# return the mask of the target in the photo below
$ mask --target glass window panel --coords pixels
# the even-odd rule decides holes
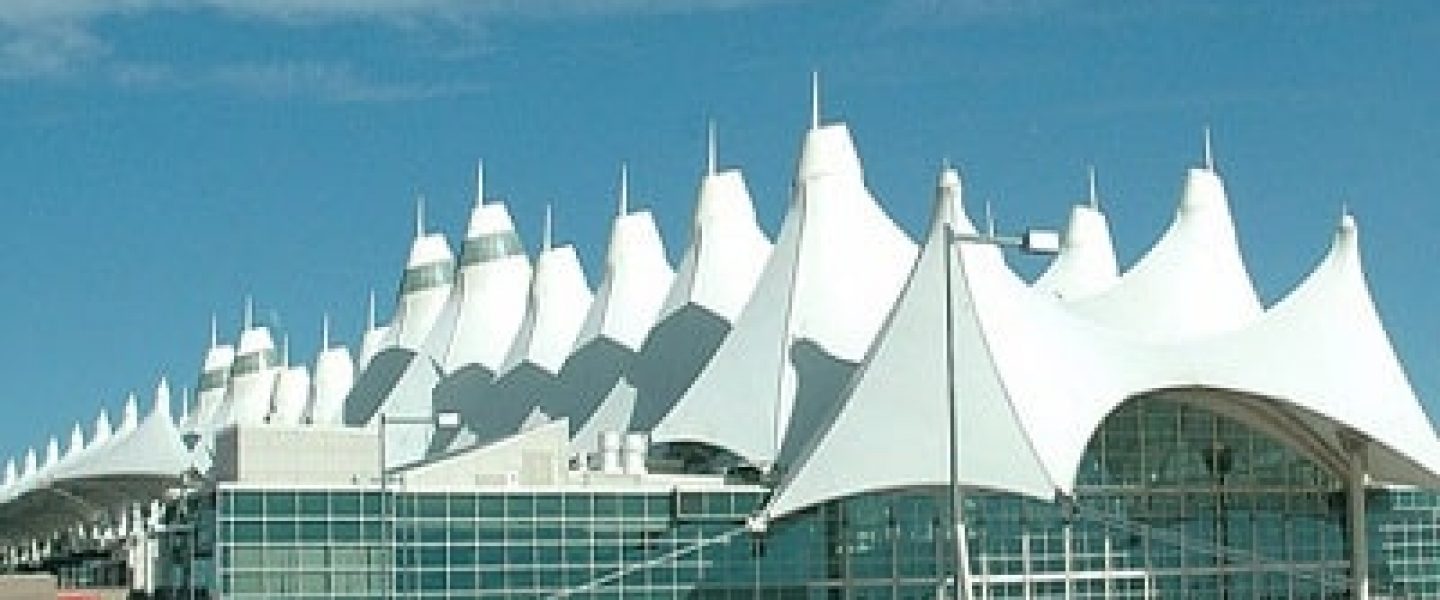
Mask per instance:
[[[362,503],[360,494],[353,492],[335,492],[330,494],[330,501],[331,511],[334,515],[341,516],[355,516],[361,514],[361,509]]]

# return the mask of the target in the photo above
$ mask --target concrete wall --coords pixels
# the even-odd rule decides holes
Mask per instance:
[[[379,461],[378,433],[372,430],[359,428],[296,427],[260,425],[236,427],[222,431],[217,437],[214,473],[217,482],[332,485],[366,484],[378,481]]]

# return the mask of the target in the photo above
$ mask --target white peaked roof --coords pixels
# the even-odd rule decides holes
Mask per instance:
[[[655,322],[675,274],[667,261],[662,240],[652,214],[646,210],[628,212],[628,173],[622,167],[620,190],[620,210],[613,223],[603,278],[575,343],[576,350],[601,337],[608,338],[630,350],[638,350]]]
[[[4,501],[0,505],[0,538],[52,533],[79,520],[97,517],[101,511],[152,499],[177,482],[192,465],[190,454],[184,446],[170,413],[168,384],[162,379],[157,387],[154,408],[145,418],[131,417],[139,411],[134,408],[133,395],[127,402],[126,417],[120,429],[111,434],[103,410],[97,422],[97,434],[88,446],[83,444],[83,436],[72,435],[71,446],[63,456],[58,454],[58,442],[52,439],[47,451],[46,466],[36,466],[33,448],[26,458],[26,470],[6,490]]]
[[[478,203],[472,213],[462,252],[455,295],[461,305],[456,317],[453,334],[445,351],[444,366],[448,373],[469,365],[475,365],[494,373],[500,368],[525,317],[528,290],[531,276],[531,267],[506,206],[502,203]]]
[[[170,411],[170,388],[163,378],[157,385],[152,410],[132,428],[127,429],[123,426],[104,442],[95,441],[61,472],[56,474],[55,479],[63,482],[94,478],[152,477],[173,480],[178,479],[191,465],[190,457],[181,440]],[[127,400],[127,408],[133,405]]]
[[[401,284],[401,289],[395,311],[389,326],[387,339],[382,348],[393,346],[415,350],[425,342],[442,308],[450,294],[454,277],[454,258],[447,241],[441,233],[428,234],[420,233],[413,242]]]
[[[308,369],[303,365],[282,367],[277,377],[274,394],[274,409],[269,419],[270,423],[288,426],[295,426],[301,424],[310,407],[311,378]]]
[[[346,425],[374,425],[381,414],[416,419],[433,416],[432,391],[442,376],[444,352],[451,339],[461,306],[458,298],[452,295],[455,271],[453,255],[443,235],[423,233],[423,216],[417,215],[416,237],[407,262],[396,310],[381,348],[363,367],[344,402],[343,420]],[[430,444],[434,426],[415,425],[394,428],[387,432],[388,466],[398,466],[422,459]]]
[[[483,407],[494,400],[494,379],[525,320],[532,269],[506,206],[499,202],[485,203],[483,199],[483,173],[481,169],[478,176],[476,205],[472,211],[460,262],[458,279],[449,301],[456,305],[453,322],[445,325],[451,334],[442,352],[445,377],[434,390],[432,401],[437,411],[460,412],[461,428],[436,430],[429,449],[434,452],[474,443],[477,417],[482,419]]]
[[[848,378],[849,367],[860,360],[901,289],[915,255],[915,245],[889,219],[866,188],[860,163],[848,130],[842,123],[814,127],[806,133],[797,175],[794,199],[753,295],[711,361],[651,433],[654,442],[703,442],[724,448],[754,463],[774,461],[797,412],[802,425],[832,400],[837,387]]]
[[[1175,218],[1169,228],[1155,245],[1107,291],[1074,304],[1076,309],[1090,318],[1144,340],[1159,341],[1178,341],[1237,330],[1253,322],[1263,310],[1242,259],[1223,183],[1213,168],[1201,167],[1188,170]]]
[[[1080,459],[1093,433],[1107,415],[1131,397],[1175,389],[1216,410],[1286,422],[1294,445],[1326,465],[1344,467],[1343,437],[1352,432],[1365,441],[1370,475],[1379,481],[1440,486],[1440,444],[1404,374],[1376,314],[1361,269],[1354,222],[1346,216],[1327,257],[1288,297],[1244,327],[1190,342],[1145,340],[1084,318],[1046,292],[1030,288],[1006,266],[997,247],[959,244],[950,271],[954,312],[954,366],[959,423],[961,480],[967,485],[989,487],[1045,498],[1072,493]],[[906,486],[946,484],[949,472],[946,386],[943,335],[933,324],[944,321],[944,261],[933,256],[944,245],[933,236],[889,324],[836,412],[787,473],[766,511],[775,518],[838,496]],[[913,458],[906,461],[876,460],[876,448]]]
[[[1068,300],[1082,300],[1110,289],[1119,280],[1118,267],[1107,218],[1101,210],[1092,169],[1090,183],[1090,195],[1087,203],[1072,206],[1069,223],[1062,240],[1061,250],[1049,267],[1035,282],[1034,286]]]
[[[344,403],[343,420],[347,425],[369,425],[382,413],[394,416],[423,417],[432,415],[431,390],[439,378],[444,348],[448,344],[459,306],[450,300],[454,276],[454,258],[443,235],[425,233],[423,217],[417,205],[416,232],[402,280],[397,306],[386,335],[375,354],[366,360],[362,349],[362,367]],[[420,458],[430,434],[429,427],[401,427],[393,437],[395,451],[392,456],[399,464]]]
[[[356,366],[348,349],[344,346],[331,346],[329,332],[329,320],[327,315],[324,321],[321,349],[315,360],[314,374],[311,393],[312,398],[307,422],[318,425],[338,425],[343,422],[344,400],[354,383]]]
[[[246,328],[241,332],[235,358],[231,367],[226,396],[222,406],[224,410],[216,423],[217,429],[233,425],[256,425],[264,422],[271,412],[275,381],[280,369],[277,365],[276,347],[268,327],[254,325],[248,318]]]
[[[771,244],[758,224],[752,200],[740,169],[719,169],[716,163],[714,133],[712,127],[706,171],[700,182],[690,244],[683,258],[661,312],[663,318],[689,304],[694,304],[728,321],[733,321],[743,309],[770,254]]]
[[[532,364],[549,373],[558,373],[573,348],[594,297],[588,285],[575,248],[569,244],[543,249],[536,260],[534,276],[528,294],[526,315],[499,373],[507,373],[524,363]]]
[[[497,376],[473,370],[463,370],[446,379],[436,391],[437,397],[447,401],[454,399],[453,407],[461,411],[464,430],[452,441],[452,449],[466,443],[485,442],[514,434],[529,415],[537,410],[554,386],[558,385],[558,376],[573,347],[593,298],[574,248],[568,245],[552,247],[547,209],[546,228],[528,292],[525,317]]]
[[[389,326],[378,324],[376,318],[376,302],[374,290],[369,293],[366,327],[362,335],[357,365],[358,370],[363,371],[372,359],[382,348],[388,336]]]
[[[604,275],[572,353],[560,371],[558,384],[549,391],[540,409],[553,418],[568,419],[572,434],[572,446],[579,451],[594,449],[602,432],[627,430],[634,409],[635,387],[623,379],[624,371],[639,350],[656,321],[674,275],[666,259],[663,244],[652,216],[648,211],[628,213],[628,182],[622,169],[619,216],[614,221]]]
[[[693,382],[715,353],[748,300],[770,254],[771,244],[757,223],[752,201],[741,172],[735,169],[718,170],[712,126],[706,171],[700,182],[690,242],[661,311],[662,318],[649,335],[639,355],[627,370],[626,380],[638,389],[629,431],[649,431]]]

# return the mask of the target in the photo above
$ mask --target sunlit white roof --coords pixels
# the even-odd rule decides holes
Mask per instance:
[[[1181,341],[1239,330],[1254,322],[1264,312],[1241,255],[1223,183],[1214,169],[1208,166],[1188,170],[1175,218],[1159,241],[1107,291],[1075,303],[1076,311],[1100,323],[1137,338],[1150,341]]]
[[[648,431],[664,416],[692,383],[717,350],[750,297],[772,248],[757,221],[754,206],[740,169],[719,169],[713,125],[710,131],[705,172],[700,181],[690,241],[661,311],[661,317],[627,371],[626,380],[636,388],[635,404],[628,431]]]
[[[1119,279],[1118,266],[1106,215],[1101,211],[1093,169],[1090,179],[1090,194],[1086,203],[1073,206],[1067,228],[1064,233],[1060,252],[1048,268],[1035,282],[1034,286],[1068,300],[1082,300],[1112,288]]]
[[[13,482],[0,493],[0,539],[12,540],[45,535],[66,526],[96,518],[106,511],[153,499],[175,485],[193,465],[192,457],[183,444],[170,412],[168,384],[163,380],[157,385],[153,410],[141,420],[133,394],[127,400],[121,425],[113,434],[103,410],[97,420],[95,437],[87,444],[72,431],[70,447],[61,455],[58,440],[50,439],[44,464],[39,464],[33,448],[25,457],[24,470],[17,474],[10,468],[6,475],[14,474]]]
[[[321,349],[316,358],[311,393],[312,399],[307,422],[318,425],[337,425],[343,423],[344,400],[354,383],[356,366],[348,348],[342,345],[331,345],[329,333],[329,320],[326,316],[322,330]]]
[[[1140,336],[1134,324],[1114,324],[1078,314],[1072,305],[1027,285],[1009,269],[995,246],[956,244],[947,277],[944,258],[948,241],[935,230],[887,327],[835,414],[805,444],[805,452],[789,468],[768,509],[775,518],[836,496],[914,485],[944,485],[948,479],[948,427],[933,425],[948,421],[944,332],[946,279],[952,281],[954,365],[961,479],[965,484],[1012,491],[1043,498],[1072,493],[1080,460],[1091,436],[1106,416],[1131,397],[1168,390],[1194,393],[1218,412],[1259,414],[1287,424],[1281,435],[1322,464],[1342,469],[1349,459],[1341,439],[1353,434],[1363,442],[1370,476],[1378,481],[1440,486],[1440,444],[1408,382],[1378,318],[1364,278],[1353,218],[1344,215],[1330,251],[1305,281],[1273,308],[1226,322],[1212,315],[1206,327],[1171,336]],[[1215,210],[1219,180],[1211,170],[1191,171],[1183,211]],[[1222,242],[1231,226],[1210,213],[1201,231]],[[900,463],[865,458],[878,447],[914,458]],[[1200,274],[1216,283],[1238,275],[1229,268]],[[1167,258],[1172,266],[1212,267],[1215,263]],[[1247,287],[1231,279],[1231,300],[1245,300]],[[1206,247],[1220,257],[1239,257],[1237,247]],[[1163,238],[1159,245],[1176,244],[1194,231]],[[1146,286],[1159,284],[1161,276],[1142,272]],[[1195,185],[1208,189],[1199,205],[1195,205]],[[1167,293],[1153,291],[1153,300],[1174,299]],[[1182,271],[1164,277],[1173,283],[1187,275]],[[1180,245],[1150,252],[1178,253]]]
[[[603,278],[575,344],[575,348],[562,367],[557,384],[547,394],[539,408],[552,418],[569,420],[574,448],[582,451],[593,449],[600,434],[606,431],[623,431],[628,427],[635,401],[635,387],[624,379],[624,372],[653,327],[674,276],[652,215],[647,211],[628,212],[628,176],[622,168],[620,190],[620,210],[614,222]]]
[[[797,174],[794,199],[752,297],[709,363],[651,434],[655,442],[700,442],[722,447],[754,463],[774,461],[791,427],[801,427],[826,410],[854,364],[860,360],[900,290],[915,255],[915,246],[881,209],[867,189],[849,130],[842,124],[818,125],[807,131]]]
[[[478,203],[473,211],[462,253],[455,301],[461,302],[452,336],[443,356],[446,372],[452,372],[469,365],[479,366],[493,373],[500,368],[525,316],[527,291],[530,283],[531,267],[504,203]]]

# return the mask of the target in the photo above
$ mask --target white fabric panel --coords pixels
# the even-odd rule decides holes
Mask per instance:
[[[648,431],[665,415],[708,363],[750,297],[772,247],[757,223],[751,199],[740,170],[707,172],[701,181],[690,242],[662,309],[662,318],[651,332],[633,363],[626,370],[625,379],[636,391],[631,419],[616,431]]]
[[[215,428],[219,429],[239,424],[253,425],[263,423],[271,410],[271,400],[278,369],[273,363],[275,348],[272,335],[267,327],[253,326],[241,331],[221,411],[215,420]]]
[[[663,244],[652,215],[647,210],[618,216],[613,225],[611,240],[606,262],[606,271],[576,342],[576,350],[603,336],[610,339],[633,351],[638,350],[656,319],[675,274],[666,260]]]
[[[1170,227],[1157,243],[1109,291],[1074,304],[1077,311],[1103,324],[1147,341],[1180,341],[1238,330],[1260,317],[1262,309],[1241,256],[1223,184],[1216,173],[1208,169],[1195,168],[1188,171],[1177,213]]]
[[[1440,443],[1401,366],[1371,299],[1361,262],[1358,230],[1352,217],[1344,216],[1329,253],[1306,279],[1253,326],[1235,335],[1198,345],[1193,352],[1195,363],[1219,387],[1236,389],[1279,400],[1355,430],[1384,448],[1372,448],[1371,476],[1378,479],[1433,487],[1440,484]]]
[[[573,448],[580,453],[595,449],[599,434],[608,430],[627,429],[634,408],[635,394],[634,387],[622,381],[623,375],[653,326],[674,276],[666,260],[663,245],[650,212],[645,211],[619,216],[615,221],[605,275],[580,334],[576,348],[559,373],[559,381],[541,405],[546,415],[569,420]],[[577,437],[583,430],[587,437]]]
[[[463,298],[453,336],[445,353],[444,365],[447,374],[468,365],[478,365],[494,372],[499,369],[521,326],[526,310],[526,294],[530,284],[531,268],[528,258],[521,252],[461,267],[456,287]],[[513,224],[504,203],[477,205],[472,216],[470,237],[474,239],[481,236],[514,235]]]
[[[701,181],[690,243],[661,312],[667,317],[687,304],[695,304],[731,322],[739,315],[749,297],[771,251],[771,244],[757,223],[752,200],[740,170],[726,170],[704,176]]]
[[[1247,328],[1188,342],[1145,342],[1074,315],[1059,300],[1026,286],[1005,264],[997,248],[962,243],[953,274],[958,318],[956,356],[962,424],[962,481],[1035,495],[1040,491],[1015,479],[1020,470],[1049,480],[1060,493],[1072,493],[1079,462],[1093,432],[1114,409],[1129,398],[1170,389],[1210,389],[1241,393],[1246,400],[1288,410],[1337,450],[1339,430],[1352,429],[1370,441],[1371,475],[1381,481],[1431,486],[1440,484],[1440,444],[1403,372],[1374,309],[1361,269],[1353,222],[1347,217],[1327,258],[1287,298]],[[863,393],[875,378],[869,364],[830,430],[816,442],[808,458],[778,491],[770,510],[776,516],[837,496],[890,487],[937,484],[942,465],[932,463],[928,473],[901,473],[914,465],[865,468],[863,449],[881,445],[909,457],[929,456],[944,428],[917,424],[935,417],[937,401],[893,405],[907,416],[887,414]],[[974,412],[974,401],[997,391],[1008,403],[1024,437],[1016,438]],[[870,362],[891,355],[911,306],[908,293]],[[909,382],[926,397],[933,397],[945,370],[932,365],[928,383]],[[887,440],[884,436],[909,418],[916,424],[903,439]],[[1027,445],[1040,460],[1030,468],[1007,459],[1024,454]],[[989,369],[998,387],[987,390],[983,380],[971,378]],[[1236,397],[1217,392],[1210,396],[1220,403]],[[902,397],[894,392],[874,398]]]
[[[1068,300],[1079,300],[1090,297],[1110,289],[1119,279],[1117,262],[1107,219],[1104,213],[1094,207],[1086,205],[1077,205],[1072,208],[1069,222],[1062,243],[1061,251],[1047,269],[1034,283],[1034,287],[1054,294]]]
[[[344,401],[355,382],[355,364],[347,348],[340,346],[322,350],[316,359],[312,393],[313,398],[309,418],[310,423],[320,425],[340,425],[343,420]]]
[[[828,390],[840,381],[799,381],[791,360],[792,345],[805,340],[836,368],[820,369],[823,380],[846,376],[842,366],[859,362],[896,298],[915,257],[915,245],[888,218],[865,187],[859,159],[847,128],[841,123],[815,128],[807,133],[801,157],[794,200],[754,294],[706,368],[651,434],[654,442],[698,441],[720,446],[758,464],[773,461],[781,450],[800,388]],[[827,397],[802,408],[806,415],[823,411]]]
[[[773,519],[826,501],[860,492],[920,485],[944,485],[949,481],[950,463],[949,429],[945,425],[951,418],[945,371],[946,276],[945,272],[946,226],[954,222],[958,231],[973,232],[967,221],[954,221],[954,203],[958,197],[958,179],[951,171],[943,180],[930,233],[896,307],[839,404],[803,448],[794,464],[781,464],[784,475],[766,511]],[[1013,490],[1049,500],[1055,491],[1020,428],[992,368],[985,345],[969,343],[979,338],[973,318],[956,322],[957,380],[960,436],[959,458],[962,481],[970,485]],[[962,306],[956,315],[967,315]]]
[[[386,341],[389,337],[389,326],[384,326],[368,327],[362,336],[357,367],[357,371],[364,371],[374,357],[384,346]]]
[[[226,396],[226,389],[228,385],[229,371],[233,362],[235,351],[233,347],[228,345],[215,345],[208,349],[201,370],[202,374],[212,372],[223,373],[223,379],[218,387],[202,390],[197,387],[195,404],[196,408],[191,412],[195,431],[203,437],[211,435],[217,426],[217,417],[226,411],[223,407]]]
[[[299,425],[309,408],[310,400],[311,379],[307,368],[302,365],[281,368],[275,385],[274,400],[274,409],[269,419],[270,423],[289,426]]]
[[[415,350],[425,343],[442,308],[449,299],[453,283],[445,283],[424,289],[401,293],[391,322],[387,329],[386,341],[381,345],[381,351],[388,347],[397,347]],[[441,264],[448,265],[449,270],[454,268],[454,257],[443,235],[437,233],[420,236],[413,242],[406,270]]]
[[[558,373],[573,348],[594,296],[588,286],[574,246],[566,245],[543,250],[536,260],[535,270],[528,296],[526,315],[499,373],[507,373],[521,364],[528,362],[550,373]]]

